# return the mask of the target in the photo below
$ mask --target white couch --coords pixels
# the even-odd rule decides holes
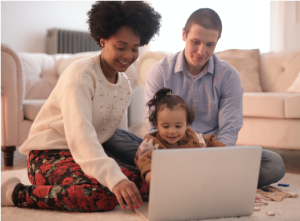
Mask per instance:
[[[248,54],[232,51],[235,53],[227,53],[219,54],[220,57],[225,57],[228,61],[237,66],[242,78],[248,82],[255,82],[255,85],[244,85],[244,89],[259,90],[264,92],[245,92],[243,105],[244,125],[239,134],[237,145],[260,145],[264,147],[268,147],[294,149],[300,149],[300,94],[287,93],[286,90],[293,82],[300,70],[300,50],[296,51],[285,51],[278,53],[273,53],[259,54],[258,51],[252,51]],[[67,66],[75,60],[88,56],[98,54],[101,52],[89,52],[74,54],[61,54],[49,55],[41,53],[17,53],[9,46],[5,44],[1,44],[1,146],[4,156],[5,165],[12,165],[13,159],[13,153],[17,146],[21,145],[27,137],[32,123],[40,109],[56,84],[59,77]],[[136,78],[143,89],[149,68],[156,62],[164,58],[167,53],[155,52],[145,52],[138,60],[136,66],[132,65],[125,73],[130,79],[133,89],[136,85]],[[257,77],[249,78],[243,67],[249,67],[257,71]],[[252,60],[248,65],[241,65],[240,60],[247,61]],[[260,61],[255,64],[255,59]]]
[[[62,73],[69,64],[78,59],[89,56],[100,54],[100,51],[94,52],[88,52],[73,54],[59,54],[49,55],[42,53],[18,53],[12,49],[9,45],[1,44],[1,147],[4,157],[4,162],[6,166],[12,166],[13,162],[13,153],[17,146],[21,145],[28,137],[29,131],[34,119],[53,89]],[[125,72],[130,79],[132,87],[136,84],[134,75],[135,73],[135,68],[133,64],[129,69]]]
[[[220,58],[226,61],[237,69],[240,74],[245,93],[243,99],[243,108],[244,124],[238,135],[237,145],[257,145],[270,148],[300,149],[300,93],[291,93],[287,91],[297,76],[300,71],[300,50],[288,51],[283,51],[275,53],[261,53],[257,50],[229,50],[215,54]],[[137,80],[143,89],[146,81],[148,71],[152,65],[165,57],[168,54],[164,52],[147,52],[140,57],[137,63],[136,74],[137,72]]]

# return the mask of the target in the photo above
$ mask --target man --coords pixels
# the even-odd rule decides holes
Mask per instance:
[[[242,106],[243,90],[239,74],[234,68],[224,61],[220,61],[214,53],[215,48],[222,32],[222,23],[217,13],[210,9],[199,9],[191,15],[182,31],[182,39],[187,43],[184,50],[166,58],[161,62],[156,63],[149,71],[145,89],[146,101],[150,100],[158,89],[162,87],[167,87],[172,89],[174,94],[181,96],[187,102],[188,106],[192,107],[195,113],[196,119],[191,128],[198,133],[209,134],[215,134],[218,140],[224,143],[228,146],[232,146],[236,143],[238,132],[242,126],[243,122]]]
[[[196,118],[191,126],[196,132],[206,134],[215,134],[218,140],[224,143],[228,146],[234,146],[238,137],[238,132],[241,128],[243,124],[242,103],[243,93],[243,89],[239,75],[237,71],[225,61],[221,61],[214,53],[215,48],[222,32],[222,25],[221,20],[217,13],[210,8],[199,9],[192,13],[182,31],[182,37],[186,44],[184,50],[166,58],[152,66],[148,74],[145,89],[145,98],[147,103],[154,95],[156,91],[163,87],[171,88],[174,94],[181,96],[194,111]],[[124,130],[117,129],[114,134],[103,146],[108,155],[121,162],[134,166],[133,160],[137,149],[143,140],[140,138]],[[258,187],[264,186],[278,181],[285,175],[285,167],[282,158],[277,154],[271,151],[263,150],[262,155]]]
[[[148,74],[145,89],[145,99],[147,103],[161,87],[167,87],[172,89],[173,93],[183,98],[187,103],[194,110],[196,118],[191,127],[196,133],[211,134],[215,134],[218,140],[224,143],[228,146],[234,146],[237,140],[239,131],[243,124],[242,102],[243,94],[243,89],[239,75],[237,71],[225,61],[221,61],[214,53],[215,48],[222,32],[222,26],[221,19],[215,11],[207,8],[199,9],[192,13],[182,31],[182,38],[185,42],[185,46],[184,50],[173,55],[167,57],[153,65]],[[277,154],[271,151],[263,150],[261,164],[258,187],[263,186],[279,181],[285,175],[285,167],[282,158]]]

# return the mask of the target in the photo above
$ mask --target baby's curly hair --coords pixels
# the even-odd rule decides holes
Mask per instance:
[[[99,1],[92,5],[91,10],[87,13],[88,17],[88,21],[90,33],[91,37],[95,40],[101,49],[100,39],[108,39],[112,35],[116,34],[117,30],[123,26],[128,26],[132,27],[136,35],[140,36],[140,47],[148,44],[151,39],[155,34],[159,35],[159,31],[161,24],[161,17],[160,13],[156,12],[150,5],[144,2],[140,1]]]
[[[174,109],[179,107],[186,111],[186,118],[188,125],[192,124],[195,118],[195,115],[192,109],[188,107],[186,103],[182,98],[177,95],[172,95],[172,90],[169,88],[163,87],[157,91],[152,99],[147,102],[147,106],[149,107],[149,121],[155,129],[156,127],[157,119],[157,115],[159,111],[161,111],[165,108],[169,108],[170,110],[174,110]]]

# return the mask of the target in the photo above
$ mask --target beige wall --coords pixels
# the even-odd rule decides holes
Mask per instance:
[[[270,41],[270,51],[276,51],[287,50],[300,49],[300,1],[271,1],[271,26],[270,30],[271,34]]]
[[[78,1],[74,2],[56,1],[35,1],[27,2],[1,1],[1,42],[6,43],[19,52],[31,52],[46,53],[46,39],[47,29],[56,28],[75,30],[84,31],[88,31],[88,25],[86,22],[88,18],[87,13],[90,9],[94,1]]]

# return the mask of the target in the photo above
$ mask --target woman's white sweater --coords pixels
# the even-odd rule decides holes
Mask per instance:
[[[107,187],[112,191],[115,185],[122,180],[127,178],[122,172],[115,160],[107,156],[101,144],[108,140],[113,134],[125,115],[128,106],[130,102],[132,92],[129,80],[124,73],[118,73],[118,79],[116,84],[109,83],[101,69],[100,64],[99,55],[92,57],[81,59],[73,63],[64,71],[52,92],[37,116],[31,128],[28,138],[20,148],[20,153],[27,154],[33,150],[69,149],[76,163],[80,165],[84,173],[96,179],[103,185]]]

